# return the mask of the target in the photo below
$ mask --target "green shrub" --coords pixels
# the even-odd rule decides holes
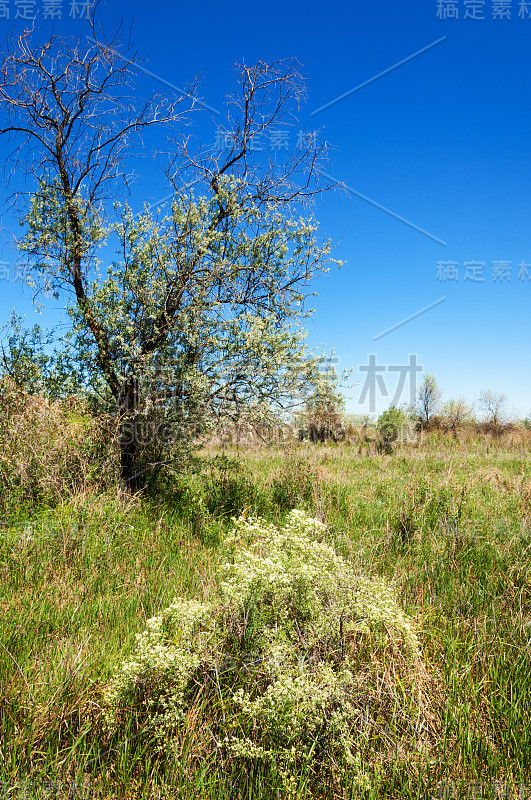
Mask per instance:
[[[233,531],[226,540],[227,553],[218,568],[219,587],[208,601],[200,602],[178,598],[158,616],[148,620],[146,631],[138,636],[134,656],[121,667],[106,692],[107,720],[112,731],[129,727],[133,714],[147,745],[171,760],[210,758],[215,769],[243,763],[248,770],[258,765],[283,784],[287,797],[294,793],[304,774],[311,785],[339,781],[337,765],[343,764],[350,779],[364,786],[369,779],[364,759],[372,753],[372,765],[385,751],[388,727],[398,715],[412,722],[423,712],[414,698],[420,695],[412,686],[420,679],[420,646],[412,624],[396,602],[392,588],[381,577],[363,577],[325,541],[326,526],[300,511],[292,511],[281,528],[257,518],[235,520]],[[392,655],[392,677],[388,667]]]
[[[388,454],[392,453],[393,444],[399,437],[407,429],[409,420],[404,410],[394,406],[392,406],[382,413],[377,422],[377,429],[380,436],[380,440],[378,444],[379,451]]]

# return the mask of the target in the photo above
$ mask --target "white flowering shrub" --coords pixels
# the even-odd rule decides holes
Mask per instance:
[[[360,576],[325,540],[326,526],[300,511],[292,511],[282,528],[256,518],[235,520],[219,570],[219,589],[208,604],[177,599],[157,617],[148,621],[146,631],[138,636],[134,657],[122,666],[106,692],[108,725],[116,729],[133,710],[140,716],[155,745],[168,754],[183,755],[183,742],[192,735],[199,758],[204,747],[222,763],[237,760],[270,770],[282,782],[287,794],[294,792],[303,771],[310,781],[337,780],[340,765],[347,766],[350,777],[363,787],[368,780],[363,757],[384,740],[391,724],[398,725],[406,739],[416,729],[421,710],[414,682],[419,680],[420,647],[412,623],[396,602],[392,588],[382,579]]]

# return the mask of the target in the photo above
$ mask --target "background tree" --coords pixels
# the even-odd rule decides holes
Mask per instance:
[[[132,152],[132,136],[151,126],[182,121],[181,105],[188,110],[187,95],[172,103],[152,98],[143,103],[132,92],[130,60],[118,52],[119,43],[101,44],[93,27],[93,46],[53,36],[44,46],[34,46],[27,32],[4,57],[0,72],[0,108],[6,119],[0,132],[16,137],[15,162],[36,180],[21,246],[31,273],[41,287],[75,299],[69,306],[78,358],[87,378],[119,416],[122,479],[133,489],[141,487],[147,475],[181,457],[214,411],[238,410],[249,405],[287,408],[302,385],[313,378],[317,364],[304,357],[302,322],[310,312],[304,306],[311,282],[328,261],[329,244],[317,245],[315,224],[298,210],[298,203],[321,189],[312,183],[319,153],[312,143],[278,163],[257,156],[254,141],[269,130],[292,119],[304,89],[293,61],[239,68],[239,90],[229,103],[226,130],[230,146],[224,154],[190,150],[189,139],[175,146],[175,158],[168,173],[175,193],[169,213],[155,216],[147,210],[136,216],[124,206],[114,218],[103,200],[118,192],[118,180],[125,175],[121,161]],[[98,270],[98,254],[109,235],[117,237],[121,260]],[[181,180],[193,177],[202,195],[181,188]]]
[[[442,393],[438,385],[436,378],[432,375],[426,374],[422,384],[418,390],[417,395],[417,409],[422,425],[429,426],[430,420],[439,411]]]
[[[344,400],[337,390],[337,380],[334,374],[325,373],[318,376],[317,384],[311,394],[307,397],[304,410],[300,414],[298,419],[299,433],[300,438],[308,438],[315,443],[323,443],[328,440],[337,441],[345,437]]]
[[[480,395],[479,400],[479,405],[485,416],[485,420],[487,423],[497,427],[505,422],[507,417],[506,406],[507,399],[506,395],[489,390],[483,390]]]
[[[471,419],[472,412],[471,408],[464,398],[453,398],[447,401],[443,406],[441,411],[444,423],[453,434],[455,439],[457,436],[457,431],[461,428],[463,424]]]
[[[396,406],[391,406],[380,415],[377,421],[377,428],[380,438],[378,449],[386,454],[391,454],[393,450],[393,443],[407,432],[409,422],[408,415],[404,409]]]

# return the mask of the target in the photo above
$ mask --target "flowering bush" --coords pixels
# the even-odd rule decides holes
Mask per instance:
[[[208,603],[177,599],[157,617],[148,621],[146,631],[138,636],[134,658],[124,664],[107,690],[108,722],[113,729],[120,725],[132,707],[137,709],[158,748],[171,755],[183,755],[185,738],[192,736],[198,757],[205,748],[222,762],[241,760],[270,769],[282,782],[288,794],[295,789],[303,771],[309,779],[332,780],[340,773],[336,766],[344,763],[362,786],[368,779],[362,756],[383,739],[390,724],[399,720],[404,734],[411,733],[421,712],[413,688],[419,672],[420,648],[413,626],[394,598],[393,590],[382,578],[362,577],[325,540],[326,526],[300,511],[292,511],[281,528],[256,518],[235,520],[219,570],[219,588]]]

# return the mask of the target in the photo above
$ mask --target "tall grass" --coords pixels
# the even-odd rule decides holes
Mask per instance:
[[[90,471],[97,457],[86,453],[69,472],[68,466],[87,444],[75,445],[71,425],[41,422],[52,411],[34,408],[30,448],[37,489],[46,484],[47,457],[53,463],[51,490],[27,491],[26,473],[15,465],[13,431],[1,433],[13,450],[4,450],[0,544],[0,780],[13,796],[44,797],[51,784],[61,792],[101,798],[166,797],[207,798],[281,798],[274,776],[253,763],[220,772],[195,755],[206,710],[199,701],[189,717],[182,759],[169,765],[142,744],[132,709],[129,733],[108,734],[103,724],[103,691],[118,665],[132,651],[135,635],[177,595],[207,601],[215,589],[215,571],[233,515],[254,513],[279,522],[293,506],[304,509],[328,524],[336,549],[366,574],[386,576],[397,588],[401,604],[416,620],[428,675],[425,704],[430,716],[417,752],[403,750],[405,720],[391,716],[386,734],[386,757],[373,766],[371,785],[363,789],[344,772],[341,794],[332,795],[328,786],[311,789],[301,773],[298,797],[464,797],[473,785],[485,792],[505,791],[517,798],[526,784],[531,794],[531,508],[530,433],[521,430],[500,436],[469,434],[456,440],[435,431],[421,441],[398,445],[392,455],[367,455],[357,442],[322,447],[303,443],[275,449],[251,448],[239,453],[206,449],[196,470],[168,482],[157,498],[128,497]],[[46,449],[37,435],[40,423],[52,446]],[[379,702],[377,696],[367,696],[367,704]]]

